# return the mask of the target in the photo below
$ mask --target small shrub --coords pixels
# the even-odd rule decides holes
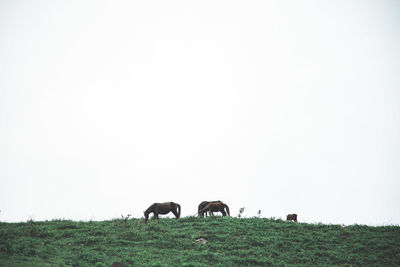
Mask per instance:
[[[123,223],[126,224],[127,224],[127,222],[129,218],[131,215],[129,214],[125,217],[122,215],[121,215]]]
[[[243,207],[239,209],[239,212],[237,217],[240,218],[241,218],[244,211],[245,207]]]

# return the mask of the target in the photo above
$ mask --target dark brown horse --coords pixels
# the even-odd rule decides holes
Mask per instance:
[[[293,221],[297,222],[297,214],[288,214],[287,217],[287,221]]]
[[[204,214],[207,218],[207,212],[203,213],[201,213],[199,212],[209,204],[212,203],[223,203],[219,200],[217,201],[204,201],[199,204],[198,209],[198,214],[202,217],[204,217]],[[208,215],[213,216],[213,214],[210,210]]]
[[[228,205],[220,201],[217,202],[212,202],[208,204],[198,212],[199,216],[204,217],[204,213],[207,212],[221,212],[223,217],[227,215],[230,216],[230,213]]]
[[[172,202],[166,202],[162,203],[155,203],[150,206],[145,212],[144,210],[145,221],[147,222],[150,213],[154,213],[154,218],[156,219],[160,218],[157,216],[160,214],[164,215],[169,213],[170,211],[174,214],[176,218],[179,218],[181,213],[181,207],[179,204]]]

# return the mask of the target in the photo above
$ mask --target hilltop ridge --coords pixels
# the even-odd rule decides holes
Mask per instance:
[[[14,223],[0,223],[0,266],[55,266],[110,266],[115,262],[119,262],[126,266],[246,266],[293,265],[316,266],[320,265],[341,266],[361,265],[400,266],[400,226],[383,226],[377,227],[358,225],[345,226],[288,222],[278,219],[218,217],[201,218],[195,217],[185,217],[178,219],[149,220],[148,224],[141,219],[116,219],[108,221],[79,222],[67,220],[56,220],[40,222]],[[205,240],[205,242],[195,242],[199,239]]]

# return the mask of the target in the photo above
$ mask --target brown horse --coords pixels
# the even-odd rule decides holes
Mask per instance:
[[[179,204],[172,202],[166,202],[162,203],[155,203],[150,206],[145,212],[144,210],[145,221],[147,222],[150,213],[154,213],[154,218],[156,219],[160,218],[157,216],[160,214],[164,215],[169,213],[170,211],[174,214],[176,218],[180,218],[181,211],[181,207]]]
[[[218,202],[212,202],[208,204],[198,212],[199,216],[204,217],[204,213],[207,212],[221,212],[223,216],[227,216],[226,215],[230,216],[230,213],[228,205],[220,201]]]
[[[199,212],[209,204],[212,203],[223,203],[219,200],[217,201],[204,201],[199,204],[198,209],[198,214],[202,217],[204,217],[204,214],[207,218],[207,212],[203,213],[201,213]],[[213,215],[212,211],[210,211],[208,212],[210,216],[214,216]]]
[[[288,214],[287,217],[287,221],[293,221],[297,222],[297,214]]]

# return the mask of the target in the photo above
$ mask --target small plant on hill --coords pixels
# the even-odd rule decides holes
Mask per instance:
[[[241,218],[244,211],[245,207],[243,207],[239,209],[238,218]]]
[[[31,225],[34,224],[34,220],[32,216],[30,216],[30,217],[27,221],[27,223]]]
[[[131,215],[129,214],[125,217],[122,215],[121,215],[123,223],[126,224],[128,220]]]

